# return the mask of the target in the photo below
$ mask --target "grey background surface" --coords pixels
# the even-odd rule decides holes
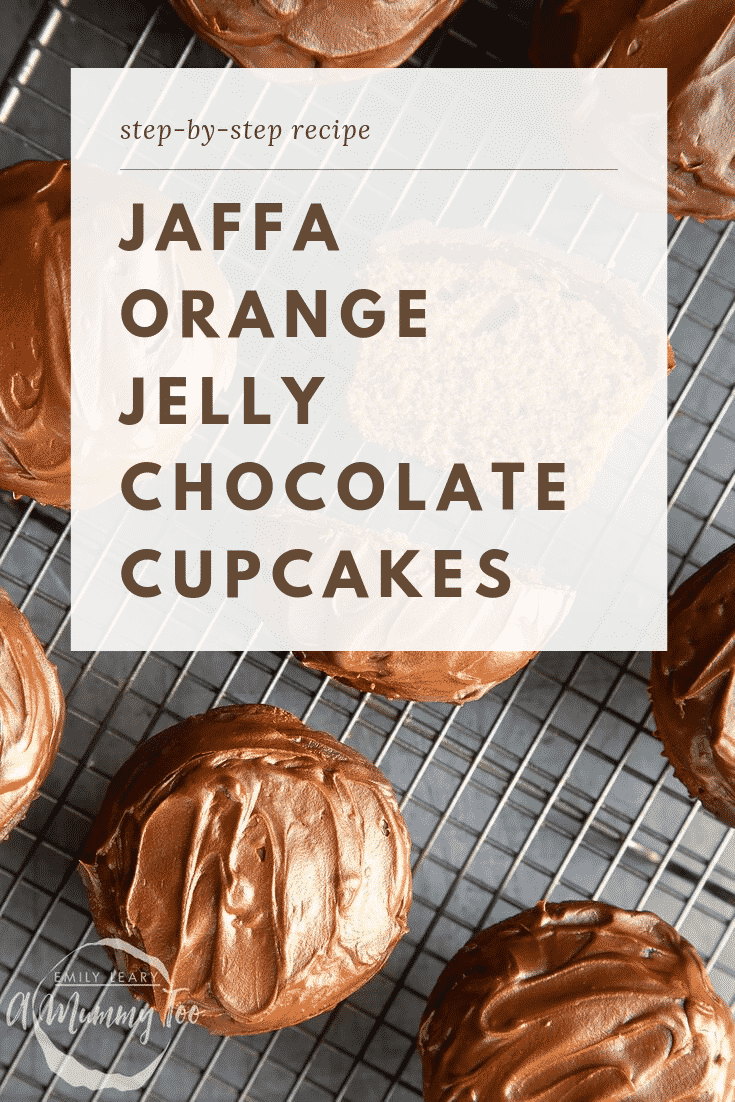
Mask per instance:
[[[43,0],[6,0],[3,10],[3,33],[0,37],[0,72],[4,78],[17,53],[21,49],[33,23],[43,5]]]

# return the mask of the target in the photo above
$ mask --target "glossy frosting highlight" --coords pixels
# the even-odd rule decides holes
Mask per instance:
[[[731,1102],[735,1094],[733,1059],[735,1029],[729,1009],[715,993],[698,954],[666,923],[648,912],[629,912],[603,903],[585,902],[541,904],[478,934],[449,962],[430,996],[421,1024],[419,1043],[424,1065],[424,1102],[625,1102]]]
[[[49,771],[56,755],[64,726],[65,704],[56,669],[49,660],[25,617],[15,606],[6,592],[0,588],[0,839],[4,839],[24,815]]]
[[[0,172],[0,239],[6,244],[0,252],[0,486],[19,495],[28,495],[43,503],[69,508],[71,488],[70,431],[70,170],[69,161],[24,161]]]
[[[663,741],[666,754],[674,766],[676,774],[694,798],[698,798],[708,810],[730,826],[735,826],[735,548],[735,544],[709,562],[680,586],[668,603],[668,650],[653,653],[650,687],[657,736]]]
[[[668,72],[668,208],[677,217],[732,219],[735,215],[735,115],[731,109],[735,98],[735,8],[730,0],[540,0],[536,13],[531,58],[537,65],[595,67],[666,67]]]
[[[356,652],[298,652],[294,654],[305,666],[319,670],[360,691],[375,692],[389,699],[443,702],[458,704],[477,699],[525,666],[539,652],[535,651],[445,652],[428,651]]]
[[[198,1022],[217,1034],[260,1033],[300,1022],[332,1008],[379,970],[404,932],[411,898],[410,840],[388,781],[366,758],[324,733],[311,730],[287,712],[261,704],[216,709],[160,733],[141,744],[113,781],[86,843],[80,867],[99,934],[121,938],[163,962],[171,983],[130,985],[133,993],[153,1004],[163,1019],[174,1006],[198,1007]],[[117,965],[131,973],[141,968],[135,956],[117,953]]]
[[[252,68],[359,67],[373,68],[398,66],[415,51],[424,39],[460,5],[461,0],[169,0],[178,15],[203,39],[228,55],[239,65]]]

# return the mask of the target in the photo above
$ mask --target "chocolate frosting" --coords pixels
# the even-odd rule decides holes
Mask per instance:
[[[525,666],[539,652],[535,651],[445,652],[428,651],[358,652],[298,652],[294,654],[305,666],[325,672],[340,682],[361,691],[375,692],[390,699],[443,702],[460,704],[477,699]]]
[[[536,12],[531,57],[536,65],[563,67],[666,67],[668,72],[668,208],[677,217],[733,219],[735,215],[735,116],[731,108],[735,98],[735,10],[730,0],[541,0]]]
[[[222,708],[189,719],[143,742],[113,780],[87,840],[80,866],[95,924],[103,937],[118,937],[164,963],[170,982],[155,974],[154,987],[142,981],[140,959],[119,950],[116,965],[141,981],[130,984],[133,993],[151,1003],[163,1018],[175,1006],[198,1007],[198,1022],[217,1034],[259,1033],[301,1022],[332,1008],[380,969],[404,932],[411,898],[410,840],[388,781],[365,757],[326,734],[309,729],[289,713],[263,704]]]
[[[657,731],[676,774],[694,798],[699,798],[705,807],[729,826],[735,826],[735,548],[734,544],[712,560],[682,584],[669,601],[668,616],[668,650],[652,654],[650,692]]]
[[[676,361],[674,352],[672,347],[669,341],[667,339],[667,373],[670,373],[676,366]]]
[[[539,905],[478,934],[449,962],[430,996],[421,1024],[419,1046],[423,1058],[425,1102],[592,1102],[730,1102],[735,1096],[733,1069],[734,1024],[729,1009],[713,990],[698,954],[673,928],[649,912],[629,912],[603,903],[579,902]]]
[[[412,54],[430,33],[460,5],[461,0],[169,0],[178,15],[200,36],[244,67],[360,67],[373,68],[398,66]]]
[[[70,500],[70,172],[69,161],[24,161],[0,172],[0,239],[7,244],[0,252],[0,485],[17,496],[28,495],[43,503],[69,508]]]
[[[65,704],[56,669],[49,660],[25,617],[15,606],[6,592],[0,588],[0,839],[4,839],[24,815],[49,771],[57,752],[64,724]]]
[[[591,258],[566,254],[548,242],[523,234],[499,235],[477,229],[443,229],[418,221],[377,238],[362,276],[367,287],[380,287],[385,298],[405,286],[432,287],[444,307],[431,318],[431,341],[401,341],[390,325],[360,352],[344,399],[348,417],[365,441],[444,472],[457,462],[465,462],[475,487],[500,500],[500,481],[492,466],[500,456],[524,463],[526,473],[553,455],[565,459],[565,509],[569,511],[588,499],[617,437],[645,405],[664,358],[663,318],[648,305],[631,282],[618,278]],[[515,481],[514,505],[538,510],[537,486],[526,476]],[[503,379],[501,417],[495,389],[478,381],[487,378]],[[559,395],[575,394],[575,418],[568,417]]]

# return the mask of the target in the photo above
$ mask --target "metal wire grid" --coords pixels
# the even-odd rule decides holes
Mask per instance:
[[[646,692],[648,655],[544,653],[516,678],[460,710],[440,705],[403,705],[357,694],[300,667],[285,654],[84,654],[70,652],[68,617],[69,538],[67,514],[0,495],[0,580],[31,621],[59,669],[70,713],[61,751],[36,803],[0,850],[0,1097],[14,1101],[119,1098],[118,1092],[71,1088],[50,1072],[31,1033],[4,1023],[13,994],[31,990],[61,957],[94,936],[76,868],[76,855],[110,778],[138,741],[188,715],[219,704],[259,700],[287,708],[310,724],[347,740],[380,765],[396,789],[413,839],[414,897],[409,933],[378,977],[331,1013],[299,1027],[260,1037],[218,1039],[195,1027],[180,1028],[150,1083],[125,1098],[155,1102],[330,1102],[368,1098],[406,1102],[420,1097],[420,1074],[413,1043],[424,1000],[444,964],[475,930],[541,898],[601,898],[626,907],[648,907],[676,925],[700,950],[723,997],[735,1002],[735,845],[730,831],[691,802],[658,752]],[[670,330],[679,365],[670,380],[670,573],[673,586],[734,539],[735,427],[732,396],[735,385],[735,255],[730,223],[671,223],[669,268]],[[61,77],[72,64],[124,65],[225,64],[223,57],[192,38],[165,7],[56,0],[43,10],[0,98],[3,161],[68,154],[67,102],[60,93]],[[91,1051],[84,1029],[73,1040],[74,1053],[113,1071],[136,1061],[136,1043],[121,1029],[110,1031],[107,1050]],[[451,65],[442,50],[458,50],[463,35],[456,22],[427,43],[413,63]],[[82,960],[101,967],[105,959],[88,950]]]

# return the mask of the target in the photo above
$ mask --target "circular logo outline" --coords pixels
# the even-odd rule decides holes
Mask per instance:
[[[69,1085],[94,1090],[109,1088],[121,1091],[131,1091],[145,1085],[163,1058],[171,1042],[171,1037],[160,1053],[146,1066],[133,1075],[104,1071],[86,1067],[73,1055],[57,1048],[41,1026],[36,1010],[36,1000],[41,984],[49,973],[47,972],[34,990],[31,1002],[32,1029],[51,1071]],[[86,948],[104,947],[122,951],[155,968],[169,984],[171,979],[163,962],[121,939],[112,937],[85,943],[67,954],[57,962],[56,969]]]

